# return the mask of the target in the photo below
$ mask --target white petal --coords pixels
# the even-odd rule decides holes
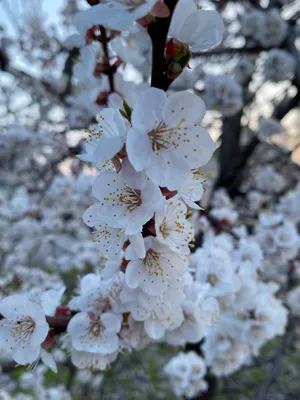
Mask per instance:
[[[121,318],[111,313],[105,313],[101,315],[101,320],[107,330],[108,331],[112,333],[117,333],[120,331],[121,327]]]
[[[191,125],[195,123],[200,123],[205,115],[206,109],[205,103],[203,101],[200,97],[190,92],[186,91],[181,91],[172,94],[168,97],[165,108],[165,122],[168,127],[176,127],[184,118],[184,125]]]
[[[117,201],[118,197],[125,188],[125,184],[120,175],[112,171],[104,171],[97,176],[94,181],[92,188],[94,196],[99,200],[101,205],[103,209],[103,214],[102,214],[104,222],[108,223],[112,227],[117,228],[121,228],[125,225],[124,218],[126,215],[127,211],[121,203]]]
[[[133,128],[128,131],[126,143],[126,148],[129,160],[135,169],[137,171],[141,171],[146,168],[146,167],[150,162],[150,157],[152,150],[152,145],[151,141],[148,136],[147,132],[141,132]]]
[[[123,138],[119,137],[111,137],[109,138],[103,138],[96,148],[93,155],[97,163],[100,164],[113,158],[122,148],[124,143]]]
[[[60,290],[50,289],[41,294],[41,304],[46,315],[51,316],[55,315],[56,308],[60,305],[63,294],[66,289],[64,285]]]
[[[8,347],[6,348],[13,347],[17,344],[17,343],[19,339],[19,336],[15,336],[13,331],[16,326],[16,322],[8,319],[4,319],[0,320],[0,347],[3,348]]]
[[[125,277],[126,282],[129,288],[133,289],[138,287],[144,275],[144,271],[142,267],[141,262],[138,260],[132,260],[134,261],[130,261],[126,268]]]
[[[207,131],[203,129],[200,125],[187,126],[188,140],[190,141],[185,141],[185,137],[179,133],[173,136],[179,146],[173,151],[179,159],[180,156],[184,161],[185,160],[191,169],[198,168],[204,165],[209,161],[212,156],[215,149],[215,145],[213,141]]]
[[[163,336],[165,332],[165,330],[161,323],[158,321],[152,320],[148,320],[144,322],[145,331],[147,332],[148,336],[155,340],[161,339]]]
[[[191,51],[201,51],[206,50],[220,43],[222,39],[224,31],[224,24],[222,19],[218,12],[211,10],[199,10],[188,17],[185,21],[179,37],[175,38],[182,42],[187,44],[191,46]]]
[[[147,175],[153,182],[162,187],[166,187],[170,190],[176,190],[184,184],[185,179],[187,179],[190,168],[188,164],[184,160],[180,159],[174,154],[168,150],[164,150],[157,153],[152,153],[152,160],[151,165],[146,170]]]
[[[12,357],[18,364],[23,365],[30,364],[37,360],[40,354],[41,347],[39,346],[32,347],[26,343],[21,342],[16,346],[14,348],[12,352]]]
[[[140,190],[144,189],[144,188],[146,184],[146,176],[144,171],[140,172],[137,172],[134,168],[130,162],[128,158],[127,158],[123,160],[122,164],[122,168],[120,173],[124,180],[129,186]]]
[[[43,349],[41,349],[41,359],[45,365],[49,368],[55,373],[57,373],[58,372],[56,363],[54,359],[54,358],[51,353],[49,353]]]
[[[0,313],[7,318],[9,318],[13,319],[18,317],[21,315],[27,315],[25,307],[30,302],[27,297],[28,296],[20,295],[13,295],[5,298],[0,301]]]
[[[166,95],[164,91],[159,89],[153,88],[149,88],[141,93],[134,107],[132,114],[132,126],[137,129],[140,129],[149,133],[153,129],[157,127],[160,122],[164,120],[164,108],[166,101]]]
[[[168,36],[175,38],[179,37],[181,31],[187,17],[192,14],[196,12],[197,10],[196,4],[194,0],[180,0],[177,4],[172,17],[171,25],[169,31]]]
[[[73,22],[79,31],[87,30],[87,26],[99,25],[103,25],[107,28],[115,30],[124,30],[130,27],[130,26],[134,21],[130,15],[128,15],[129,13],[123,10],[117,10],[113,8],[108,7],[107,4],[99,4],[88,9],[75,15]]]
[[[143,259],[144,258],[146,253],[145,250],[145,246],[143,237],[141,233],[137,233],[139,234],[131,235],[129,237],[130,243],[131,243],[137,257],[141,259]]]

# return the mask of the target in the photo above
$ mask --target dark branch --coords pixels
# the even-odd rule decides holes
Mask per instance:
[[[152,43],[153,52],[152,57],[152,67],[151,86],[154,87],[159,88],[166,91],[171,83],[171,81],[167,78],[166,73],[167,65],[165,57],[165,46],[167,38],[169,28],[171,21],[172,15],[178,0],[166,0],[165,3],[168,7],[170,11],[170,16],[166,18],[157,18],[155,22],[151,23],[148,27],[148,32],[150,36]]]
[[[108,42],[109,40],[106,33],[106,29],[102,26],[100,26],[101,40],[103,50],[104,54],[104,63],[106,64],[107,68],[106,67],[110,86],[110,91],[113,92],[115,91],[114,80],[114,72],[112,68],[110,68],[109,52],[108,47]]]

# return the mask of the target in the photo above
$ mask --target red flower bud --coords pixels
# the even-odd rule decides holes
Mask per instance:
[[[72,315],[72,314],[69,308],[65,306],[58,306],[56,309],[55,316],[58,317],[68,317]]]
[[[86,0],[88,4],[92,6],[96,5],[100,3],[100,0]]]
[[[176,60],[177,57],[179,53],[182,53],[189,52],[189,47],[186,45],[180,42],[175,39],[170,39],[167,43],[165,47],[165,56],[167,60]]]

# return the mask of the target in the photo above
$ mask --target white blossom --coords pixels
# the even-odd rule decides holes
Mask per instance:
[[[126,234],[132,235],[141,232],[143,224],[152,218],[153,214],[162,207],[164,199],[158,186],[149,180],[145,184],[141,186],[137,179],[135,185],[130,186],[123,180],[121,175],[111,171],[106,171],[99,174],[93,183],[93,194],[99,200],[102,210],[101,214],[104,222],[113,228],[122,228]],[[93,221],[92,217],[89,223],[97,227],[97,220]],[[97,212],[99,216],[99,208]]]
[[[208,109],[215,109],[222,113],[225,116],[231,116],[235,114],[243,107],[242,88],[234,79],[227,75],[221,75],[215,76],[211,75],[207,75],[204,80],[205,91],[204,92],[203,98]]]
[[[156,236],[159,242],[167,246],[172,250],[179,253],[189,253],[190,251],[188,245],[192,241],[194,234],[194,229],[191,221],[187,219],[187,207],[180,201],[174,198],[169,201],[164,210],[159,211],[155,213],[155,222]]]
[[[138,171],[145,170],[148,177],[155,183],[171,190],[175,190],[182,186],[188,176],[190,169],[197,168],[207,163],[211,157],[214,150],[214,144],[207,132],[199,125],[205,112],[204,102],[198,97],[188,92],[178,92],[167,97],[162,90],[151,88],[142,93],[134,107],[132,115],[132,128],[128,131],[126,147],[129,159],[133,166]]]
[[[121,319],[112,313],[104,313],[99,316],[91,312],[79,312],[71,320],[68,326],[68,332],[70,336],[71,342],[75,350],[82,352],[95,353],[104,355],[111,354],[117,351],[119,346],[119,339],[117,335],[121,327]]]
[[[221,17],[215,10],[202,10],[194,0],[180,0],[175,9],[168,35],[179,42],[189,46],[192,51],[201,51],[206,50],[220,43],[221,42],[224,30],[224,25]]]
[[[275,82],[279,82],[284,80],[288,80],[293,78],[296,66],[296,61],[293,55],[289,54],[287,51],[280,49],[272,48],[268,53],[263,56],[262,60],[262,73],[266,80],[269,80]]]
[[[168,376],[172,389],[177,397],[182,396],[189,398],[191,398],[200,393],[205,392],[208,388],[207,382],[203,379],[206,373],[206,367],[205,360],[194,352],[192,351],[185,353],[181,352],[169,361],[164,368],[164,371]]]
[[[174,252],[166,246],[159,243],[158,240],[152,237],[146,237],[145,242],[146,256],[142,259],[138,259],[131,245],[126,250],[126,259],[130,260],[125,273],[126,284],[133,289],[139,287],[147,294],[154,296],[158,295],[164,292],[169,284],[169,280],[182,276],[184,269],[184,263],[183,259],[179,254]]]
[[[121,31],[131,27],[133,22],[145,16],[151,12],[157,1],[158,0],[136,0],[132,1],[128,0],[115,0],[111,1],[104,1],[76,15],[74,19],[74,24],[80,32],[85,29],[94,25],[102,25],[110,29]]]
[[[44,312],[41,306],[37,303],[30,301],[26,296],[18,295],[14,295],[3,299],[0,303],[0,313],[5,317],[0,322],[0,343],[2,348],[9,347],[12,351],[12,358],[19,364],[24,365],[32,363],[39,357],[41,350],[41,344],[46,338],[49,330],[49,326],[46,320]]]

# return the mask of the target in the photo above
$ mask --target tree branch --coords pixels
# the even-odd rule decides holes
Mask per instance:
[[[106,33],[106,29],[102,26],[100,26],[101,40],[103,50],[104,54],[104,63],[106,64],[107,68],[107,73],[109,81],[110,87],[110,91],[113,92],[115,91],[114,80],[114,72],[112,68],[110,66],[109,54],[108,45],[108,41],[109,41]]]
[[[149,24],[148,28],[148,32],[150,36],[152,43],[152,47],[153,51],[152,56],[152,65],[151,86],[161,89],[166,91],[171,83],[171,81],[167,79],[166,72],[167,66],[165,56],[165,46],[171,20],[174,10],[178,0],[165,0],[165,3],[168,7],[170,11],[170,16],[166,18],[157,18],[155,22]]]

